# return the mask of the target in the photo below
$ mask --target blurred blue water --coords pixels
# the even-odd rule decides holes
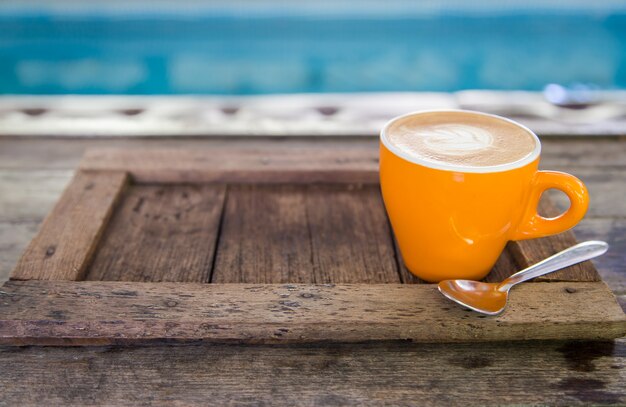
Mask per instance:
[[[247,94],[309,92],[408,91],[452,91],[472,88],[541,90],[546,83],[589,83],[608,88],[626,88],[626,13],[596,15],[587,13],[526,13],[494,16],[482,15],[440,15],[378,18],[374,16],[327,18],[323,16],[221,15],[145,16],[54,15],[38,14],[20,15],[0,14],[0,94]]]

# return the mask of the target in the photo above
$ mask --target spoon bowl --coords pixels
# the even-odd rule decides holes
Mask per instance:
[[[498,283],[486,283],[469,280],[446,280],[439,283],[439,291],[448,298],[475,311],[490,315],[497,315],[503,311],[507,302],[508,292],[498,291]]]
[[[446,297],[459,304],[477,312],[488,315],[498,315],[505,309],[510,289],[517,284],[561,269],[604,254],[608,249],[608,244],[600,241],[587,241],[567,249],[548,258],[511,276],[500,283],[487,283],[469,280],[443,280],[438,285],[439,291]]]

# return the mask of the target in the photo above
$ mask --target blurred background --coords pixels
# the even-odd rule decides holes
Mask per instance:
[[[104,116],[116,123],[113,132],[133,134],[174,133],[314,133],[369,134],[389,116],[423,108],[464,107],[508,115],[557,121],[564,126],[544,125],[546,132],[597,132],[597,122],[623,120],[626,82],[626,1],[607,0],[443,1],[386,0],[293,2],[273,0],[158,1],[126,0],[98,1],[3,1],[0,5],[0,95],[0,134],[49,133],[50,126],[57,126],[57,131],[93,134],[100,132],[100,122],[86,123],[82,118],[98,119]],[[58,98],[50,95],[113,95],[117,97]],[[594,129],[579,130],[580,123]]]

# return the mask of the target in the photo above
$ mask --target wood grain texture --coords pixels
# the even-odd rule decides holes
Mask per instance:
[[[230,186],[229,188],[212,281],[219,283],[281,283],[285,282],[314,283],[393,283],[400,282],[396,266],[390,232],[378,188],[371,186],[348,185],[322,186],[246,186]]]
[[[333,154],[339,159],[349,157],[358,157],[377,160],[378,154],[378,139],[373,137],[295,137],[239,137],[233,136],[189,137],[149,138],[98,137],[63,139],[17,137],[2,136],[0,140],[0,169],[26,170],[43,169],[62,169],[73,170],[78,166],[83,155],[88,149],[121,149],[125,150],[148,149],[186,149],[200,151],[211,150],[218,156],[222,155],[243,154],[249,157],[259,157],[279,155],[295,155],[310,162],[317,158]]]
[[[626,219],[595,219],[591,218],[584,220],[574,228],[574,233],[579,241],[586,240],[603,240],[609,242],[610,246],[609,251],[605,254],[593,260],[593,262],[602,278],[603,281],[607,283],[616,294],[626,294]]]
[[[522,342],[470,344],[419,344],[401,343],[335,344],[296,346],[248,346],[210,345],[70,348],[52,347],[0,348],[0,385],[6,405],[57,405],[70,406],[103,405],[129,406],[144,405],[255,405],[362,406],[366,405],[441,406],[543,405],[558,406],[625,405],[624,376],[626,369],[626,341],[614,342]]]
[[[568,168],[567,171],[579,178],[583,181],[589,190],[590,202],[588,211],[586,217],[599,217],[603,218],[618,217],[623,217],[626,212],[626,200],[624,200],[626,180],[626,167],[614,168],[608,169],[599,167],[595,168],[583,167],[585,168]],[[569,202],[565,194],[547,192],[553,200],[558,208],[563,210],[569,206]],[[626,154],[622,153],[624,158]]]
[[[351,184],[346,187],[310,186],[307,190],[306,203],[307,219],[309,230],[317,283],[400,283],[391,235],[379,187],[375,186],[363,186]]]
[[[292,150],[287,154],[280,150],[272,151],[245,150],[220,152],[211,150],[168,149],[153,150],[147,149],[100,149],[87,150],[79,168],[94,170],[127,170],[138,183],[200,183],[213,182],[236,183],[295,183],[304,184],[320,182],[345,183],[378,183],[378,161],[377,150],[364,155],[362,150],[353,151],[345,150],[339,152],[332,149],[321,150],[315,149]]]
[[[78,280],[82,278],[87,265],[117,201],[128,181],[126,172],[93,172],[79,171],[44,222],[37,236],[32,240],[13,271],[10,278],[20,280],[36,279],[59,280]]]
[[[6,222],[31,221],[41,222],[54,206],[63,190],[69,185],[74,172],[69,170],[39,171],[12,171],[0,171],[0,221]]]
[[[87,280],[141,281],[152,282],[167,281],[190,282],[209,282],[225,194],[225,186],[181,185],[183,186],[132,186],[126,194],[111,220],[86,275]]]
[[[22,253],[32,239],[36,236],[39,226],[39,222],[24,222],[6,223],[0,222],[0,284],[9,279],[10,273],[15,266]]]
[[[218,283],[233,283],[246,282],[250,283],[313,282],[315,275],[313,270],[312,253],[306,214],[306,187],[282,186],[258,186],[247,185],[229,187],[225,204],[222,227],[216,255],[215,265],[211,282]]]
[[[509,242],[507,249],[512,255],[517,265],[520,270],[538,262],[560,251],[577,243],[575,236],[570,230],[560,234],[542,238]],[[586,261],[538,278],[534,281],[601,281],[601,278],[593,265],[590,261]],[[547,217],[557,216],[561,211],[556,208],[549,200],[544,197],[540,202],[539,209],[540,213]]]
[[[604,283],[526,283],[513,290],[506,313],[496,317],[485,317],[451,303],[438,292],[435,285],[376,284],[344,285],[295,285],[159,283],[15,281],[9,281],[0,292],[0,345],[75,345],[138,344],[163,341],[196,341],[250,343],[357,342],[391,340],[409,340],[419,342],[445,342],[546,339],[612,339],[626,334],[626,317]]]

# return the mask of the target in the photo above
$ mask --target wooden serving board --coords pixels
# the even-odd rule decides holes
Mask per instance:
[[[379,190],[376,155],[372,151],[304,148],[287,155],[279,147],[272,150],[221,149],[218,155],[215,151],[165,150],[95,150],[87,152],[77,173],[16,266],[9,281],[0,289],[0,345],[89,345],[203,341],[248,343],[399,341],[434,342],[551,339],[612,339],[626,334],[626,317],[607,287],[589,261],[514,288],[506,312],[491,318],[463,309],[440,295],[435,285],[421,282],[405,269],[387,220]],[[548,238],[510,243],[486,280],[497,281],[576,242],[570,232]],[[556,210],[544,200],[542,210],[548,215]]]

